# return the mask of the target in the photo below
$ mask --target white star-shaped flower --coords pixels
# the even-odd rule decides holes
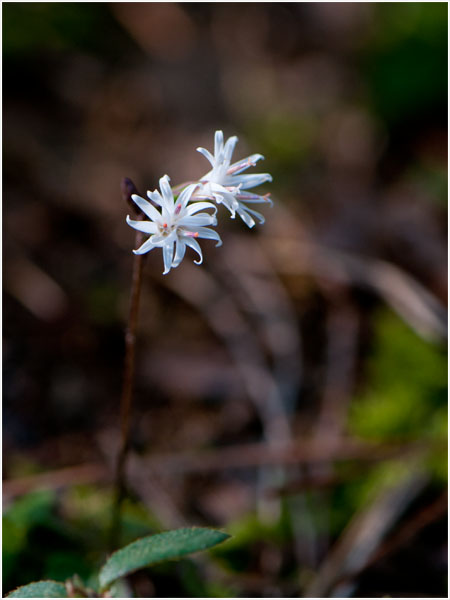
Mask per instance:
[[[247,190],[273,180],[269,173],[255,174],[241,174],[251,166],[255,166],[257,161],[264,158],[261,154],[254,154],[231,165],[231,158],[238,139],[236,136],[231,137],[224,143],[223,131],[215,131],[214,157],[206,148],[196,148],[211,163],[212,169],[200,179],[201,187],[195,192],[195,197],[199,199],[213,199],[218,203],[225,204],[234,219],[236,212],[249,227],[253,227],[255,223],[254,216],[263,224],[265,220],[262,214],[248,207],[247,204],[264,203],[272,204],[269,194],[263,195],[248,192]]]
[[[143,254],[157,248],[162,248],[164,264],[164,275],[179,265],[184,257],[187,245],[199,254],[199,260],[194,262],[201,265],[203,259],[202,252],[196,238],[204,238],[216,240],[218,246],[223,244],[217,232],[205,226],[216,225],[217,221],[215,216],[216,206],[210,202],[201,201],[189,203],[194,192],[199,184],[193,184],[186,187],[175,200],[169,181],[169,177],[166,175],[159,179],[161,194],[158,190],[146,192],[150,200],[160,208],[159,211],[152,203],[134,193],[131,198],[150,220],[136,221],[127,216],[126,221],[130,226],[139,231],[150,234],[150,238],[143,243],[137,250],[132,250],[136,254]],[[200,211],[212,208],[215,214],[210,214]]]

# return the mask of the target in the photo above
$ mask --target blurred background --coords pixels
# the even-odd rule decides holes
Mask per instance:
[[[3,590],[46,577],[61,580],[77,572],[89,585],[106,554],[112,495],[112,465],[119,434],[119,404],[135,233],[124,222],[129,209],[121,198],[120,181],[126,175],[143,194],[167,172],[174,184],[200,177],[210,168],[195,147],[212,149],[214,130],[239,137],[235,160],[259,151],[267,158],[253,170],[271,172],[273,207],[262,207],[268,222],[251,230],[220,208],[221,249],[205,240],[203,267],[192,265],[193,253],[164,278],[161,252],[153,251],[146,260],[141,301],[128,497],[124,506],[123,543],[159,530],[194,524],[224,528],[234,538],[207,554],[135,574],[128,582],[136,597],[293,597],[447,596],[446,496],[447,110],[447,3],[21,3],[3,2],[3,458]]]

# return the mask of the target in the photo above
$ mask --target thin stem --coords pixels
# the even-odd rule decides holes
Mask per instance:
[[[183,183],[182,183],[172,187],[172,190],[174,194],[175,195],[179,194],[185,188],[189,185],[195,182],[191,181],[188,181]]]
[[[134,255],[130,299],[130,305],[127,326],[125,332],[125,350],[124,373],[122,392],[120,406],[121,432],[121,441],[115,464],[115,498],[113,508],[110,542],[111,549],[115,549],[120,537],[121,515],[121,506],[126,494],[126,463],[129,451],[130,431],[135,363],[136,332],[137,327],[144,255]],[[131,193],[138,193],[131,180],[125,179],[122,184],[122,192],[125,199],[130,203]],[[142,244],[144,235],[137,230],[135,240],[136,248]],[[137,219],[142,219],[143,215],[139,212]]]

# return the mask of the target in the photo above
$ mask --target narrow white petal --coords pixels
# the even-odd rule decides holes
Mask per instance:
[[[172,203],[172,206],[168,206],[164,205],[162,208],[161,214],[162,214],[161,220],[162,224],[166,223],[168,225],[172,225],[174,217],[174,211],[175,207]]]
[[[178,238],[176,242],[176,249],[174,259],[172,263],[172,268],[177,267],[182,261],[184,257],[186,249],[186,245],[182,239]]]
[[[179,221],[179,226],[188,229],[195,229],[200,226],[209,225],[217,225],[217,219],[213,216],[206,213],[200,213],[202,214],[186,217],[185,217]]]
[[[238,139],[236,136],[231,136],[227,141],[225,145],[224,152],[224,160],[228,162],[229,163]]]
[[[250,194],[244,193],[242,194],[237,194],[236,198],[238,201],[252,204],[255,203],[264,203],[273,206],[273,200],[268,196],[263,196],[255,194]]]
[[[198,236],[199,238],[212,239],[217,241],[216,247],[220,246],[222,245],[222,241],[219,235],[216,231],[209,228],[203,227],[199,227],[197,230]]]
[[[241,218],[249,228],[253,228],[255,224],[255,222],[253,219],[243,208],[239,207],[237,210],[237,212]]]
[[[224,204],[233,215],[238,207],[238,203],[235,198],[233,194],[229,193],[225,193],[220,193],[214,194],[217,202]]]
[[[137,250],[133,250],[133,253],[137,255],[146,254],[144,253],[151,251],[156,247],[158,246],[154,245],[151,239],[147,239]]]
[[[194,261],[195,264],[201,264],[203,260],[202,252],[200,246],[196,240],[194,238],[190,237],[183,237],[183,240],[187,246],[191,247],[192,249],[196,251],[200,258],[200,260],[198,261]]]
[[[212,166],[213,168],[215,164],[215,160],[211,153],[206,149],[201,147],[200,147],[196,150],[200,153],[209,161]]]
[[[186,214],[188,215],[192,215],[196,213],[201,210],[209,209],[213,209],[216,214],[217,210],[217,207],[213,204],[210,202],[206,202],[194,201],[189,205],[187,206],[186,210]]]
[[[246,212],[249,213],[258,219],[261,225],[265,223],[265,217],[260,213],[254,210],[247,207],[245,207]]]
[[[226,181],[226,185],[236,185],[241,184],[241,189],[247,189],[261,185],[266,182],[272,181],[272,176],[266,172],[262,174],[241,174],[234,176],[228,176]]]
[[[157,221],[157,222],[161,219],[161,215],[158,211],[153,205],[143,198],[137,195],[133,194],[132,199],[139,208],[153,221]]]
[[[158,233],[154,235],[150,238],[153,244],[156,246],[160,247],[165,245],[166,244],[172,243],[176,240],[177,234],[176,230],[173,230],[168,236],[166,235],[162,235]]]
[[[185,189],[184,188],[178,197],[177,202],[177,204],[180,204],[183,208],[187,205],[190,200],[192,195],[195,190],[200,184],[197,183],[188,185]]]
[[[163,254],[164,266],[164,270],[163,274],[167,274],[170,270],[173,262],[174,241],[163,246]]]
[[[169,183],[170,179],[168,175],[165,175],[159,179],[163,200],[163,205],[170,211],[174,204],[173,193]]]
[[[161,193],[157,190],[153,190],[155,191],[147,191],[147,194],[148,198],[161,207],[163,203]]]
[[[260,154],[253,154],[248,157],[237,162],[233,164],[229,167],[229,171],[234,175],[238,174],[250,167],[255,165],[258,160],[264,159],[264,156]]]
[[[223,131],[219,130],[215,132],[214,153],[216,160],[223,149]]]
[[[157,225],[153,222],[145,221],[138,221],[132,220],[127,214],[126,220],[127,224],[137,230],[145,233],[152,234],[156,233],[157,229]]]
[[[260,160],[264,160],[265,158],[262,154],[258,153],[256,153],[251,155],[246,159],[246,160],[251,163],[255,163],[259,161]]]
[[[260,224],[264,224],[265,220],[264,216],[260,213],[249,208],[242,204],[241,204],[237,211],[242,220],[251,228],[255,225],[255,222],[251,215],[252,215],[259,220]]]

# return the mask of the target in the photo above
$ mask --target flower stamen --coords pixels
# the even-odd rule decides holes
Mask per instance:
[[[255,162],[249,159],[242,161],[233,166],[230,167],[227,171],[227,175],[231,175],[246,168],[256,166]]]

